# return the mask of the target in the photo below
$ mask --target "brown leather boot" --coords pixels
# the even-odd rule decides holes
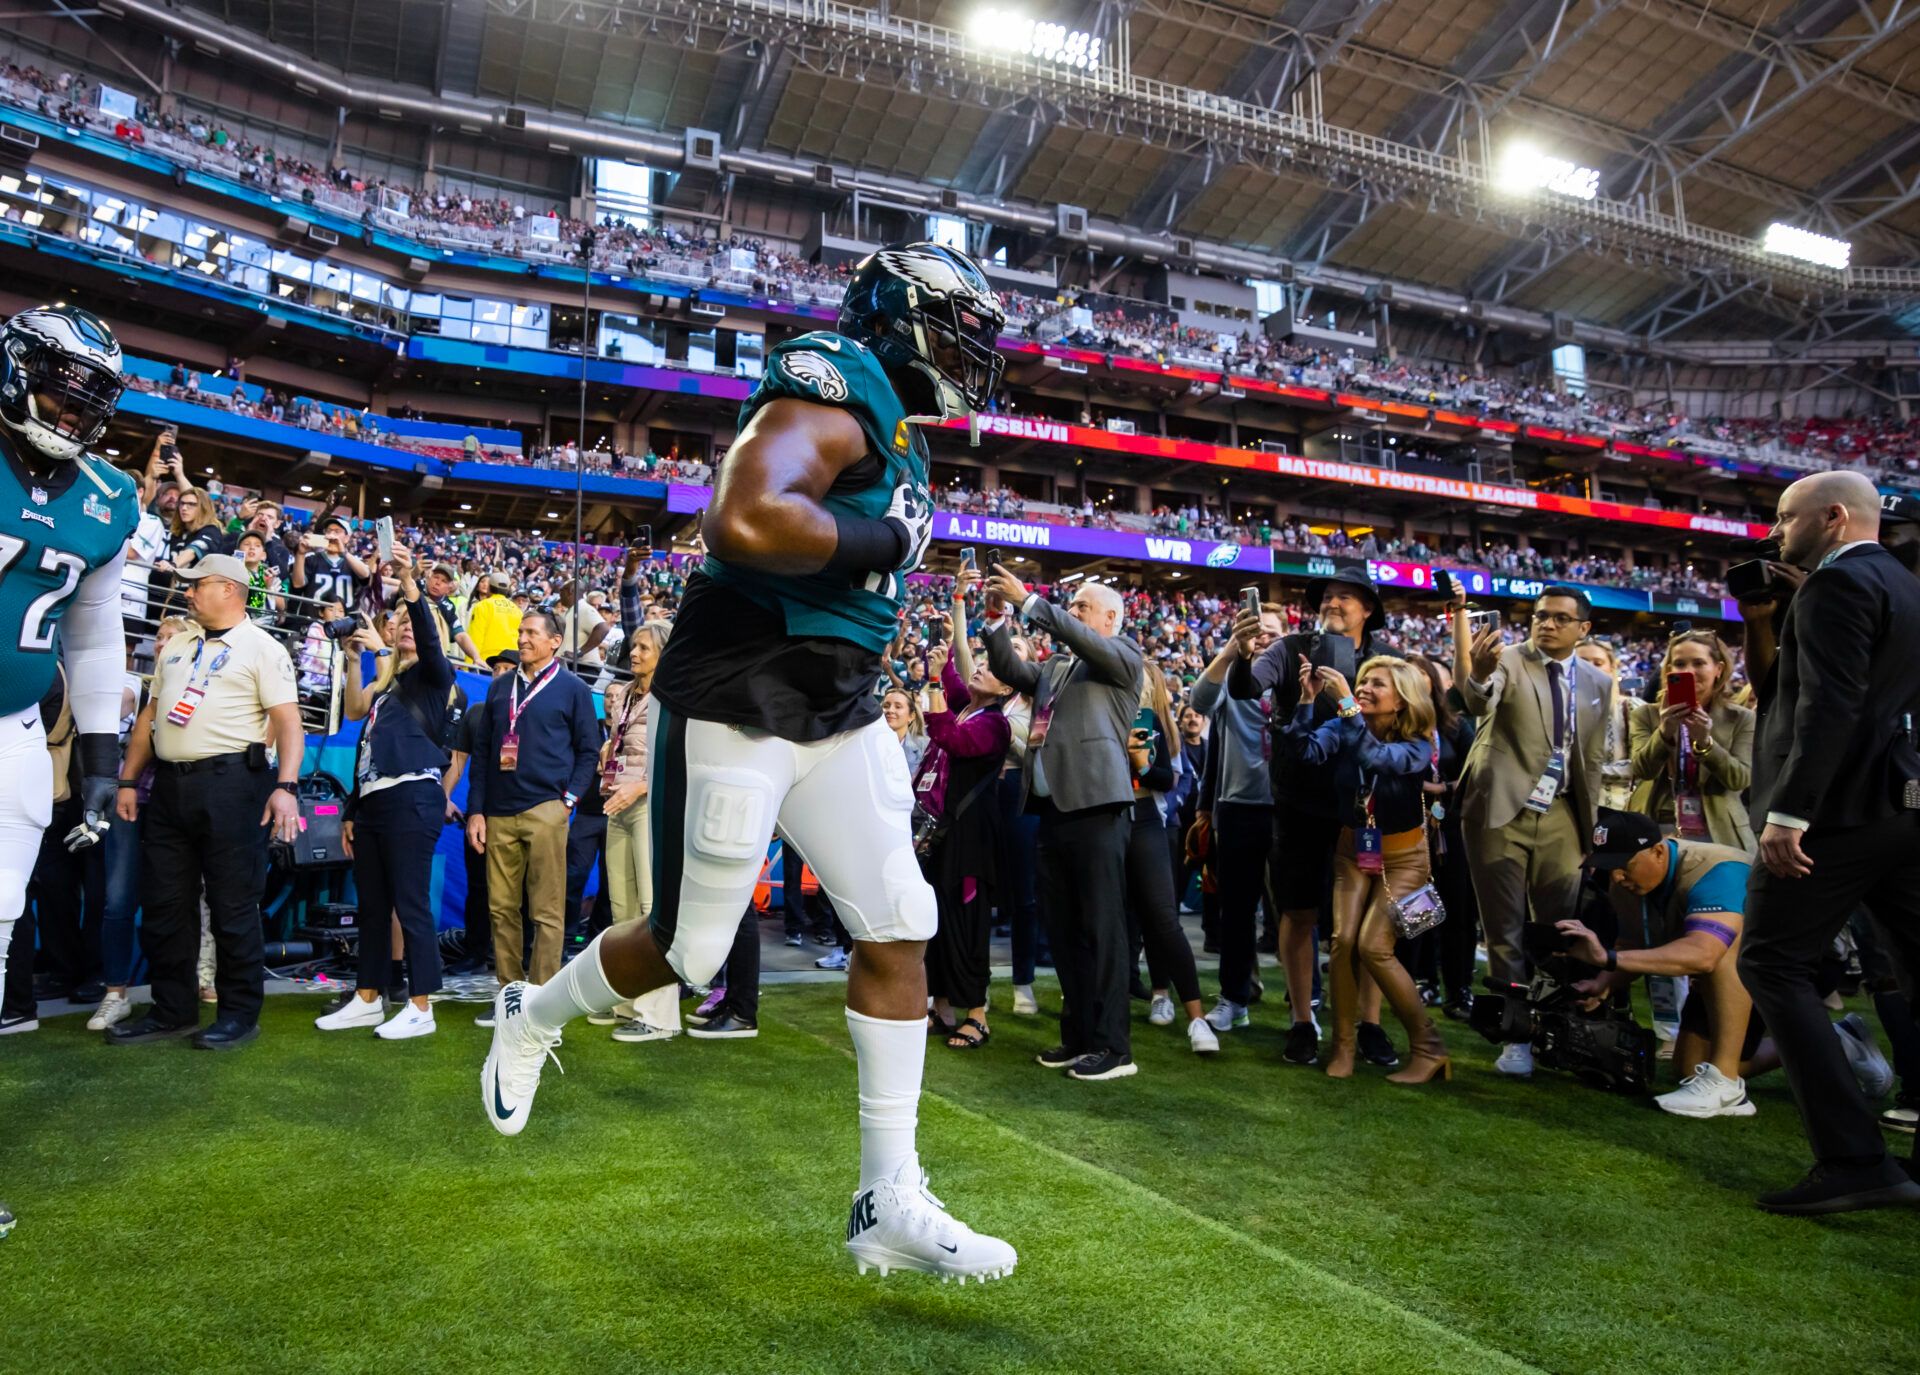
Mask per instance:
[[[1451,1067],[1445,1044],[1430,1018],[1422,1016],[1419,1027],[1409,1026],[1410,1052],[1407,1065],[1399,1072],[1386,1076],[1390,1083],[1413,1085],[1424,1084],[1437,1077],[1447,1080],[1451,1079]]]
[[[1341,1079],[1351,1078],[1354,1072],[1357,1046],[1357,1009],[1358,993],[1357,980],[1350,955],[1343,957],[1343,953],[1337,946],[1329,968],[1334,1016],[1334,1034],[1331,1051],[1325,1070],[1326,1076]]]

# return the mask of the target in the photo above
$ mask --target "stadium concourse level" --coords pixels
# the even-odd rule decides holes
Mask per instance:
[[[1716,459],[1743,460],[1805,471],[1845,466],[1900,485],[1920,481],[1920,421],[1885,415],[1750,417],[1691,416],[1672,404],[1621,402],[1448,362],[1299,345],[1257,334],[1181,326],[1163,307],[1066,287],[1053,298],[1004,292],[1010,337],[1055,349],[1072,348],[1274,382],[1427,404],[1477,416],[1534,423]],[[837,307],[848,268],[807,262],[795,245],[736,233],[722,240],[660,220],[643,229],[606,219],[596,227],[563,215],[558,207],[446,188],[430,192],[313,161],[230,133],[216,116],[193,112],[159,113],[141,101],[132,116],[109,115],[99,108],[97,86],[85,73],[43,70],[24,53],[0,67],[0,101],[192,168],[439,247],[485,251],[532,262],[572,263],[582,234],[595,228],[594,268],[688,286],[742,290],[801,307]],[[367,302],[344,297],[334,309],[370,324],[386,324],[387,314]],[[6,203],[0,218],[19,220],[20,210]],[[301,304],[302,287],[287,298]]]

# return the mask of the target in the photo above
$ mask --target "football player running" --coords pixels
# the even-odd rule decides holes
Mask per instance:
[[[38,708],[63,658],[83,777],[83,821],[63,839],[75,851],[97,844],[112,820],[120,755],[117,734],[126,661],[120,590],[126,549],[139,518],[135,482],[86,450],[103,435],[123,391],[121,349],[109,328],[91,312],[60,304],[21,311],[0,328],[0,776],[7,784],[0,788],[0,977],[52,808],[55,781]]]
[[[709,553],[690,583],[652,685],[649,767],[656,900],[650,919],[608,929],[544,987],[511,982],[497,995],[494,1039],[480,1078],[483,1107],[494,1128],[510,1136],[523,1130],[543,1065],[565,1022],[676,982],[707,984],[725,959],[775,830],[804,857],[854,938],[845,1015],[857,1055],[861,1164],[845,1240],[861,1271],[904,1269],[985,1282],[1014,1268],[1014,1248],[960,1224],[929,1191],[914,1147],[926,1038],[925,943],[935,930],[935,900],[916,863],[910,830],[912,794],[903,756],[872,694],[907,588],[932,532],[927,449],[914,425],[976,413],[992,398],[1004,363],[995,345],[1005,315],[982,271],[962,252],[920,242],[876,251],[855,268],[836,327],[779,344],[741,414],[741,432],[721,468],[703,527]]]

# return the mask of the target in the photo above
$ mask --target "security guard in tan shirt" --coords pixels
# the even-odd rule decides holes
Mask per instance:
[[[141,944],[150,964],[153,1005],[147,1016],[109,1029],[109,1044],[128,1045],[192,1034],[196,1049],[230,1049],[257,1037],[265,971],[261,910],[269,837],[290,842],[298,831],[295,785],[304,751],[294,669],[289,652],[247,617],[248,574],[238,558],[214,554],[179,572],[197,630],[170,639],[154,676],[152,694],[129,736],[116,811],[124,821],[140,817],[135,781],[154,757],[159,762],[141,833],[143,912]],[[218,1006],[214,1024],[199,1032],[196,965],[203,884],[216,949]],[[265,746],[270,739],[277,752],[277,780]]]

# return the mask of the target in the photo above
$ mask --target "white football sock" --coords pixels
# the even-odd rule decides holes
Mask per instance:
[[[925,1019],[902,1021],[876,1019],[847,1008],[846,1018],[857,1055],[861,1144],[860,1189],[866,1189],[879,1180],[894,1177],[906,1165],[917,1171],[915,1136],[927,1040]]]
[[[602,932],[589,946],[564,967],[546,984],[533,988],[526,1001],[526,1015],[536,1028],[550,1032],[558,1030],[575,1017],[609,1010],[622,998],[608,983],[600,958],[600,945],[606,933]]]

